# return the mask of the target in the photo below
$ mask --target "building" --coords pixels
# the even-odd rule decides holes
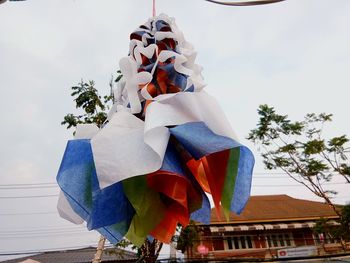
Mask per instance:
[[[205,257],[216,258],[245,257],[261,258],[282,257],[288,254],[313,255],[318,255],[330,252],[334,252],[342,248],[338,240],[333,239],[329,234],[321,235],[314,234],[313,228],[321,217],[328,220],[328,224],[332,227],[339,225],[336,220],[340,218],[331,207],[324,203],[293,198],[287,195],[269,195],[267,196],[252,196],[243,212],[239,215],[231,213],[229,221],[225,221],[223,214],[218,218],[216,211],[212,210],[211,225],[200,225],[201,233],[200,241],[187,253],[188,258],[194,258],[202,256],[198,251],[204,251]]]
[[[2,262],[7,263],[37,262],[42,263],[91,263],[97,248],[89,247],[87,248],[79,249],[62,251],[58,251],[41,253],[36,255],[27,256],[23,258],[14,259],[5,261]],[[119,249],[110,249],[106,248],[102,258],[102,262],[114,263],[115,262],[134,262],[138,259],[136,253],[131,252]],[[117,253],[108,253],[114,251]]]

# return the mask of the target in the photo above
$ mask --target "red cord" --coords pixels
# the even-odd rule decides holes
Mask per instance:
[[[157,16],[156,15],[156,2],[157,1],[153,0],[153,17]]]

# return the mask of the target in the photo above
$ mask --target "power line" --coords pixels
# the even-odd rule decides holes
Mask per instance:
[[[0,187],[0,190],[16,190],[20,189],[23,190],[27,189],[52,188],[56,188],[59,186],[55,185],[57,186],[52,186],[28,187],[15,187],[7,188],[9,187],[4,188]],[[274,180],[279,179],[290,179],[288,178],[272,178],[272,176],[260,177],[254,177],[253,175],[253,180],[264,179]],[[40,197],[44,197],[53,196],[55,195],[48,195],[46,196],[29,196],[17,197],[13,197],[14,198]],[[323,185],[342,185],[342,184],[346,185],[348,183],[326,183]],[[0,199],[11,198],[13,198],[12,197],[8,197],[4,196],[5,197],[0,197]],[[280,185],[283,186],[293,186],[291,185]],[[260,185],[263,186],[270,186],[268,185]]]
[[[37,195],[19,196],[0,196],[0,199],[20,199],[27,198],[25,199],[34,198],[39,198],[56,197],[59,195],[57,194],[49,194],[47,195]],[[254,187],[295,187],[303,187],[303,185],[299,184],[267,184],[259,185],[253,184]],[[336,183],[326,183],[322,184],[325,186],[336,185],[346,185],[349,183],[343,183],[340,182]]]
[[[39,232],[52,231],[56,232],[57,231],[66,231],[85,230],[86,228],[82,226],[78,226],[74,227],[70,227],[48,228],[33,228],[9,230],[1,230],[0,228],[0,233],[12,233],[16,232],[20,233],[29,232]]]
[[[87,231],[87,228],[83,227],[65,227],[63,228],[57,228],[35,229],[25,229],[19,230],[21,229],[9,230],[0,230],[0,234],[2,238],[21,238],[40,237],[47,237],[59,235],[65,235],[86,234],[90,234],[93,232]]]
[[[4,184],[0,184],[0,187],[10,187],[8,188],[15,187],[50,187],[57,186],[59,185],[55,182],[47,182],[43,183],[37,182],[39,183],[22,183]],[[252,174],[257,175],[284,175],[287,173],[281,172],[255,172]]]
[[[55,252],[65,250],[71,250],[89,248],[96,249],[96,243],[92,244],[88,244],[83,246],[69,247],[54,248],[48,249],[39,250],[25,251],[7,252],[0,252],[0,256],[10,256],[21,255],[34,254],[38,254],[50,252]],[[108,246],[104,248],[110,248],[114,246],[112,246]]]
[[[13,239],[31,238],[48,237],[57,236],[78,235],[87,234],[91,234],[91,232],[85,231],[86,232],[80,231],[81,232],[76,231],[75,232],[71,232],[53,233],[42,233],[26,235],[25,234],[23,235],[17,234],[19,235],[5,235],[1,234],[2,238]]]
[[[45,186],[27,186],[5,187],[0,187],[0,190],[6,190],[23,189],[41,189],[46,188],[44,189],[49,188],[56,188],[59,186],[57,185],[49,185]]]
[[[43,182],[33,183],[20,183],[4,184],[0,184],[0,187],[10,187],[27,186],[41,186],[52,185],[56,186],[58,185],[57,182],[53,181],[54,182],[47,182],[41,183]],[[264,170],[266,171],[256,171],[252,173],[255,175],[287,175],[287,173],[282,171],[280,172],[275,171],[275,172]]]
[[[6,216],[21,215],[43,215],[52,214],[56,214],[59,212],[55,211],[57,212],[39,212],[23,213],[0,213],[0,216]]]
[[[39,198],[54,197],[58,197],[58,194],[52,194],[50,195],[40,195],[24,196],[0,196],[0,199],[16,199],[31,198]]]
[[[304,187],[304,185],[300,184],[261,184],[255,185],[257,184],[252,184],[253,186],[258,187],[287,187],[285,186],[297,187],[301,186]],[[330,185],[346,185],[349,183],[323,183],[325,184],[321,184],[325,186]]]
[[[0,187],[5,186],[3,187],[20,186],[31,186],[46,185],[57,185],[57,183],[53,182],[51,183],[34,183],[18,184],[0,184]]]
[[[50,235],[60,234],[77,233],[92,233],[86,229],[82,229],[82,230],[61,231],[57,232],[52,231],[42,232],[27,232],[29,233],[23,232],[24,233],[16,232],[12,232],[14,233],[9,232],[1,233],[2,238],[3,237],[5,236],[18,237],[20,238],[25,236],[29,236],[45,235],[43,236]]]
[[[0,184],[0,189],[6,190],[9,189],[20,189],[43,188],[54,188],[60,186],[55,182],[48,182],[44,183],[21,183],[15,184],[17,183],[9,184]],[[287,173],[281,172],[255,172],[254,171],[253,176],[262,175],[272,175],[270,176],[276,175],[287,175]],[[271,177],[269,176],[265,178],[269,178]]]

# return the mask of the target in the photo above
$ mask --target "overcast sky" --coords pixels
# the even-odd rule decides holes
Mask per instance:
[[[129,34],[139,25],[145,22],[151,14],[151,0],[28,0],[24,2],[10,2],[0,5],[0,83],[1,87],[0,106],[1,118],[0,177],[0,253],[78,246],[97,243],[98,235],[89,233],[59,218],[55,212],[57,196],[41,198],[3,198],[42,195],[56,195],[58,188],[15,189],[4,184],[23,184],[54,183],[57,172],[67,140],[71,138],[71,132],[60,125],[64,115],[76,111],[70,95],[70,87],[83,79],[94,79],[101,94],[108,94],[108,84],[111,74],[117,72],[119,59],[127,55],[129,44]],[[346,0],[310,0],[306,1],[290,0],[278,4],[255,7],[227,7],[211,4],[201,0],[157,0],[157,12],[174,16],[179,27],[198,52],[198,63],[204,67],[203,75],[207,84],[206,90],[218,100],[242,142],[251,148],[257,159],[252,194],[288,194],[297,198],[317,200],[313,195],[281,175],[267,176],[255,147],[244,139],[259,120],[256,111],[259,105],[266,103],[275,107],[279,113],[287,114],[293,119],[301,119],[307,112],[325,112],[334,114],[334,121],[326,130],[325,135],[350,135],[349,115],[350,53],[350,2]],[[339,180],[331,188],[340,191],[335,202],[344,203],[350,200],[349,188]]]

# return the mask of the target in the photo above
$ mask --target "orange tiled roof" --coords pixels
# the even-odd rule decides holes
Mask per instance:
[[[336,218],[338,217],[331,207],[324,203],[312,201],[293,198],[287,195],[265,195],[263,196],[251,196],[243,212],[239,215],[232,213],[230,215],[230,222],[235,223],[246,223],[269,222],[296,221],[317,219],[321,217],[328,218]],[[227,223],[223,215],[218,219],[215,209],[212,209],[211,218],[211,223]]]

